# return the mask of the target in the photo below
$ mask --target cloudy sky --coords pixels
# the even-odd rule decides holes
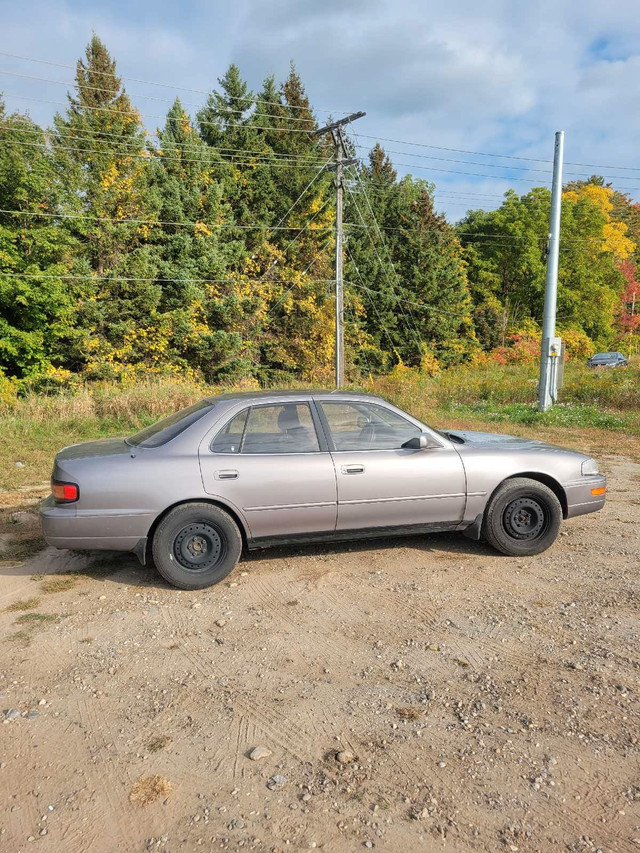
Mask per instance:
[[[637,0],[483,0],[451,0],[447,3],[428,0],[239,0],[228,2],[146,0],[2,2],[0,88],[10,109],[28,110],[35,119],[48,125],[66,90],[65,85],[27,76],[70,83],[73,70],[6,56],[12,54],[73,66],[94,29],[107,44],[123,76],[165,83],[176,90],[124,80],[133,101],[143,111],[148,129],[155,130],[175,93],[196,109],[205,96],[184,90],[208,90],[233,61],[255,89],[269,72],[283,79],[293,59],[322,121],[328,114],[366,110],[367,116],[355,124],[362,155],[380,137],[399,169],[435,182],[438,207],[456,220],[470,207],[495,207],[508,186],[525,193],[531,186],[549,184],[554,130],[566,130],[565,177],[582,177],[598,172],[640,200],[640,18]]]

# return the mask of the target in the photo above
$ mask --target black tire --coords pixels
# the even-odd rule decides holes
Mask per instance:
[[[152,552],[155,565],[162,577],[175,587],[188,590],[201,589],[218,583],[228,576],[238,562],[242,549],[242,538],[236,522],[222,509],[204,502],[195,502],[177,506],[165,516],[158,526],[153,537]]]
[[[541,553],[552,545],[557,537],[563,516],[561,504],[554,492],[544,484],[527,478],[514,478],[505,481],[499,486],[492,498],[484,517],[483,534],[489,544],[502,553],[513,556],[527,556]]]

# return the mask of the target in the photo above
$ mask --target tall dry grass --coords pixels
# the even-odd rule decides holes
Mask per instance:
[[[495,428],[496,422],[563,429],[590,428],[640,434],[640,365],[636,364],[625,370],[589,370],[583,366],[569,363],[566,369],[566,382],[561,394],[562,405],[541,416],[535,409],[537,376],[536,367],[527,365],[460,367],[433,377],[403,368],[363,384],[360,389],[380,395],[427,422],[442,426],[452,422]],[[0,489],[16,488],[44,481],[48,477],[54,455],[63,446],[104,436],[130,434],[166,415],[213,393],[258,388],[255,382],[215,388],[184,380],[164,379],[124,387],[109,383],[96,383],[76,391],[47,395],[31,394],[0,407],[0,433],[1,441]],[[278,387],[304,387],[304,383],[292,378],[279,377]]]

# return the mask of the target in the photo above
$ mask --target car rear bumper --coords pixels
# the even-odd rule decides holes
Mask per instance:
[[[584,477],[577,481],[565,485],[565,491],[567,498],[567,514],[568,518],[600,510],[604,506],[606,493],[593,495],[593,490],[606,489],[606,478],[603,474],[594,476]]]
[[[153,520],[153,515],[146,512],[137,512],[115,513],[111,510],[83,510],[71,505],[67,506],[56,503],[50,495],[39,507],[40,520],[44,537],[47,543],[53,547],[65,549],[134,551],[141,539],[146,537]]]

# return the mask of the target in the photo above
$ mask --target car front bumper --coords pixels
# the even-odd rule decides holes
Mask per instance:
[[[593,495],[593,490],[606,489],[606,477],[602,475],[590,475],[573,482],[565,484],[565,491],[567,498],[567,518],[598,511],[604,506],[606,493]]]

